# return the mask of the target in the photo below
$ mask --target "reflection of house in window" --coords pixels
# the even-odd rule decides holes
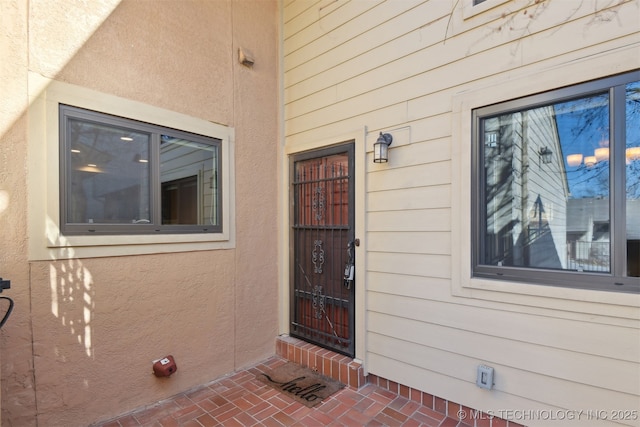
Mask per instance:
[[[568,258],[569,268],[588,271],[609,271],[610,243],[609,199],[584,198],[582,199],[568,199],[568,224],[567,242],[569,246]],[[640,200],[627,200],[629,218],[628,218],[627,243],[627,267],[629,276],[638,277],[640,272]]]
[[[627,261],[628,275],[634,277],[640,277],[640,239],[636,239],[634,240],[627,240]]]
[[[609,222],[595,222],[593,229],[593,240],[595,241],[604,240],[608,241],[610,229]]]
[[[162,183],[162,224],[198,224],[198,184],[197,175]]]
[[[632,99],[635,103],[638,82],[614,86],[627,93],[627,108],[620,102],[610,102],[608,83],[604,83],[600,94],[588,88],[584,95],[569,99],[563,91],[493,105],[474,110],[474,131],[473,160],[477,167],[477,196],[473,201],[478,214],[474,224],[475,273],[479,277],[512,276],[524,281],[533,281],[532,268],[568,271],[565,277],[548,272],[548,284],[575,283],[583,279],[615,291],[615,286],[630,284],[635,288],[638,282],[627,278],[640,276],[640,201],[635,151],[638,139],[636,110],[628,106]],[[616,130],[627,128],[627,142],[611,144],[609,140]],[[582,272],[613,273],[614,281],[602,274],[574,275],[575,271]],[[560,101],[554,103],[555,93],[559,94]]]
[[[628,275],[634,277],[640,277],[640,199],[629,199],[626,201],[627,205],[627,265]]]
[[[160,156],[160,164],[162,223],[166,225],[174,225],[219,224],[218,183],[219,153],[217,146],[163,135],[161,143]]]
[[[565,213],[564,208],[568,190],[562,171],[561,157],[555,154],[561,151],[552,108],[541,107],[484,119],[484,168],[486,222],[485,249],[486,260],[490,265],[548,268],[563,268],[566,225],[562,219]],[[541,152],[550,153],[549,158],[542,162]]]
[[[568,254],[568,268],[583,271],[609,271],[610,239],[609,208],[609,199],[582,198],[582,199],[568,199],[567,242],[570,248]]]

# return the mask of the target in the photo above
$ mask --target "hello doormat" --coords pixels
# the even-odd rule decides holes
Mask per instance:
[[[291,362],[287,362],[286,364],[269,371],[257,375],[257,379],[269,386],[289,396],[295,400],[309,407],[317,406],[323,400],[344,387],[345,385],[330,378],[318,374],[312,370]]]

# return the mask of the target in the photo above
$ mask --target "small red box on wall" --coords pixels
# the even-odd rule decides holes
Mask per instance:
[[[172,355],[169,355],[161,359],[154,361],[153,366],[153,373],[158,377],[167,377],[174,373],[178,369],[174,359]]]

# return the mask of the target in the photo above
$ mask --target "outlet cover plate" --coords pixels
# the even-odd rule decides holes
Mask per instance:
[[[479,365],[477,369],[477,378],[476,383],[478,387],[486,389],[492,389],[494,382],[494,369],[491,367],[483,365]]]

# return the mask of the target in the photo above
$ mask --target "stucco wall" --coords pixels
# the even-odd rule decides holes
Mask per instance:
[[[2,398],[11,402],[1,402],[3,413],[7,407],[27,408],[28,413],[33,413],[32,362],[28,315],[29,311],[28,288],[29,267],[26,258],[25,232],[26,228],[26,176],[24,172],[26,161],[26,137],[27,119],[25,113],[27,105],[27,75],[28,53],[26,49],[28,11],[26,1],[0,1],[0,58],[0,91],[4,94],[0,99],[0,247],[0,276],[11,281],[12,289],[4,291],[3,295],[13,298],[17,306],[0,333],[0,345]],[[11,393],[6,390],[10,383],[19,385],[11,387]],[[12,424],[3,420],[4,426]],[[2,313],[7,308],[3,304]]]
[[[2,331],[2,421],[5,426],[63,426],[86,425],[165,398],[273,354],[277,325],[277,265],[272,254],[276,254],[276,197],[277,91],[277,10],[275,1],[178,0],[154,1],[34,1],[1,1],[3,63],[0,67],[0,86],[11,89],[10,101],[0,101],[3,117],[0,129],[0,195],[8,194],[8,209],[0,211],[1,231],[0,276],[12,279],[10,294],[16,301],[15,313]],[[234,189],[235,246],[224,250],[41,261],[29,261],[27,247],[27,123],[27,73],[35,73],[60,81],[235,128]],[[157,379],[151,372],[151,361],[171,353],[175,357],[179,372],[166,379]],[[238,64],[237,48],[248,49],[256,59],[253,69]]]

